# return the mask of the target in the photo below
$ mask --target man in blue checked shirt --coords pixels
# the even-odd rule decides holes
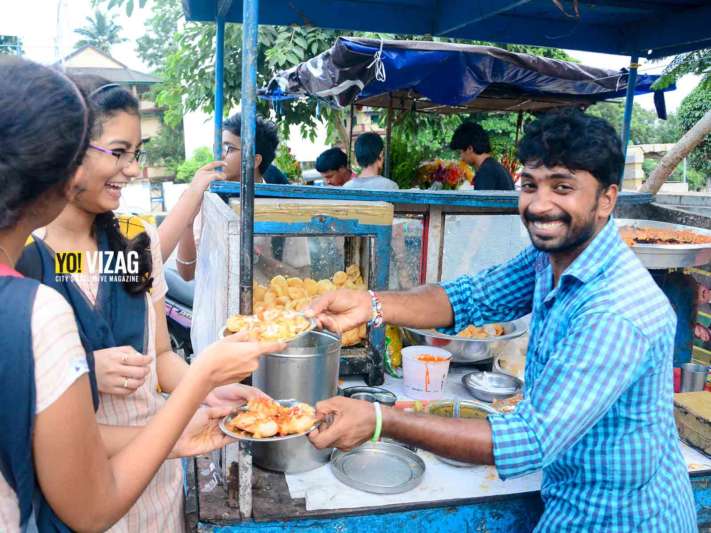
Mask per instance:
[[[488,420],[458,420],[411,414],[383,407],[380,414],[370,403],[336,397],[317,404],[319,416],[332,415],[332,424],[309,436],[316,447],[353,448],[377,432],[454,459],[495,466],[502,480],[542,469],[544,512],[536,531],[696,532],[695,505],[672,414],[672,356],[676,320],[668,300],[620,236],[611,217],[617,198],[624,159],[618,137],[608,122],[574,111],[549,115],[529,125],[517,151],[523,167],[518,209],[533,244],[510,261],[472,276],[404,292],[373,293],[341,290],[322,296],[310,310],[327,328],[341,332],[368,321],[422,328],[440,327],[456,333],[468,325],[512,320],[532,313],[523,398],[512,413],[489,416]]]

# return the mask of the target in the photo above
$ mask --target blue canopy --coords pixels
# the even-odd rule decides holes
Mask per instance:
[[[359,0],[260,0],[258,18],[260,24],[291,25],[384,33],[439,36],[453,38],[533,45],[653,58],[671,55],[684,51],[711,47],[711,2],[706,0]],[[220,13],[227,22],[242,22],[243,0],[182,0],[187,20],[214,21]]]
[[[628,72],[594,68],[575,63],[510,52],[500,48],[425,41],[385,41],[355,38],[339,38],[332,48],[305,62],[277,74],[261,93],[262,97],[274,100],[311,96],[341,107],[357,102],[364,105],[439,112],[470,110],[536,111],[554,107],[588,105],[601,100],[624,96],[629,79]],[[635,94],[649,93],[658,76],[642,75],[636,78]]]

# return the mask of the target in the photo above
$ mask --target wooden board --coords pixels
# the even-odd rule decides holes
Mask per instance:
[[[674,400],[675,407],[674,414],[680,437],[691,446],[700,450],[707,455],[711,455],[711,392],[704,391],[681,393],[675,395]]]
[[[254,222],[266,221],[275,222],[309,222],[315,217],[323,216],[346,220],[357,220],[360,224],[379,225],[392,225],[394,210],[393,205],[385,202],[295,199],[265,198],[256,198],[254,208]],[[229,204],[236,214],[240,214],[240,203],[239,198],[231,198]]]

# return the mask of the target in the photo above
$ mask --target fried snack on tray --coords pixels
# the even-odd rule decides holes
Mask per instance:
[[[475,326],[471,324],[459,332],[456,336],[466,338],[472,338],[477,339],[502,336],[505,333],[504,328],[501,324],[490,324],[480,327]]]
[[[235,315],[229,318],[226,325],[229,332],[234,333],[247,331],[249,340],[262,341],[274,341],[285,342],[290,340],[309,329],[311,324],[302,313],[288,310],[273,309],[261,311],[254,315]]]
[[[338,271],[329,279],[316,280],[309,278],[302,279],[294,277],[286,278],[280,275],[276,276],[265,286],[255,283],[253,290],[253,311],[258,315],[267,311],[276,310],[301,311],[310,305],[311,300],[325,293],[339,288],[362,289],[366,288],[360,269],[357,265],[350,265],[343,271]],[[359,344],[367,335],[365,325],[342,333],[341,343],[345,347]]]
[[[264,398],[250,399],[247,405],[247,410],[235,415],[227,425],[229,430],[236,433],[245,432],[251,434],[251,438],[268,438],[276,435],[283,436],[305,433],[316,424],[315,409],[308,404],[298,403],[292,407],[285,407],[272,400]]]
[[[626,226],[619,228],[620,235],[629,247],[635,244],[656,244],[660,245],[681,244],[706,244],[711,243],[711,237],[687,230],[674,230],[651,228],[641,228]]]

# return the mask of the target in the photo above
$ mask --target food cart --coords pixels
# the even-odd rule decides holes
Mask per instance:
[[[447,250],[458,245],[447,241],[447,227],[456,228],[460,217],[496,218],[496,231],[482,232],[499,244],[478,247],[471,260],[478,268],[503,259],[495,254],[511,254],[526,241],[516,233],[516,193],[379,193],[372,191],[320,191],[302,187],[253,186],[253,165],[254,143],[256,35],[258,13],[266,23],[313,24],[326,27],[348,26],[356,30],[432,33],[456,37],[503,40],[630,54],[633,58],[629,87],[634,87],[637,56],[646,50],[649,58],[704,45],[711,40],[701,20],[710,13],[703,2],[691,2],[686,9],[667,14],[647,32],[621,30],[633,22],[662,15],[649,3],[608,4],[586,13],[587,1],[577,13],[559,13],[560,3],[538,2],[515,2],[507,3],[477,2],[476,8],[456,2],[435,5],[429,1],[338,2],[337,6],[311,2],[287,3],[275,2],[260,14],[257,1],[244,2],[185,0],[187,19],[217,21],[216,116],[216,147],[220,146],[222,45],[224,21],[243,21],[243,169],[241,185],[215,183],[211,194],[240,199],[240,242],[239,299],[241,312],[249,313],[252,305],[254,196],[321,199],[334,198],[370,202],[386,201],[394,205],[396,213],[415,213],[420,219],[428,242],[423,242],[420,276],[427,281],[447,278],[473,266],[465,261],[449,264]],[[531,531],[543,509],[534,479],[514,489],[511,484],[488,492],[437,498],[433,492],[425,494],[423,499],[384,504],[355,495],[348,504],[335,509],[308,509],[309,493],[287,485],[287,476],[250,468],[249,452],[244,448],[239,452],[240,474],[229,476],[223,486],[212,482],[216,470],[205,460],[196,465],[196,484],[200,487],[192,504],[201,530],[230,531],[281,531],[292,527],[329,531],[364,531],[393,526],[408,530],[446,531],[478,527],[492,531]],[[689,461],[700,469],[690,473],[695,492],[700,525],[710,522],[711,467],[696,455]],[[630,193],[620,198],[620,210],[646,206],[653,199],[649,195]],[[237,469],[228,459],[225,469],[231,473]],[[630,111],[633,88],[628,89],[628,111]],[[607,16],[608,29],[600,29]],[[346,494],[340,486],[332,491]],[[630,116],[626,114],[627,133]]]

